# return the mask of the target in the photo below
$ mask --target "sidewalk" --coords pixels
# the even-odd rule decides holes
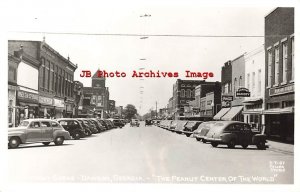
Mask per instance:
[[[270,147],[267,149],[274,151],[283,152],[291,154],[294,154],[294,146],[293,144],[289,144],[273,141],[267,140],[266,146],[267,145]]]

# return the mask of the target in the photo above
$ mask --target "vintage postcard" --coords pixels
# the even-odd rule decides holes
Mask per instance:
[[[5,96],[2,123],[5,159],[3,176],[4,186],[0,191],[14,191],[18,189],[32,191],[35,185],[67,185],[64,190],[80,185],[92,185],[101,186],[108,184],[119,187],[123,184],[166,186],[170,184],[177,190],[183,186],[193,186],[197,190],[240,190],[279,190],[294,191],[298,190],[295,155],[296,131],[295,91],[297,78],[295,54],[296,18],[297,5],[270,4],[265,6],[236,4],[212,5],[179,1],[172,3],[121,2],[115,3],[88,1],[73,2],[69,1],[15,1],[8,3],[3,66],[8,67],[4,69]]]

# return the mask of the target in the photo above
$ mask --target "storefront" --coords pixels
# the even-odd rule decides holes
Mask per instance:
[[[9,127],[15,126],[16,118],[16,98],[17,86],[8,85],[8,121]]]
[[[255,98],[257,99],[252,98],[250,99],[248,99],[242,103],[244,103],[244,112],[243,110],[244,118],[244,122],[249,123],[252,129],[252,130],[261,131],[259,132],[264,132],[264,124],[265,126],[263,111],[263,99],[261,98]]]
[[[50,118],[54,117],[54,113],[53,98],[51,98],[43,96],[39,96],[39,117],[42,118]]]
[[[38,116],[38,108],[39,98],[38,94],[20,90],[18,91],[17,92],[17,99],[16,118],[16,125],[18,125],[22,120],[30,118],[34,118]]]
[[[64,101],[61,99],[53,98],[54,113],[54,117],[57,118],[62,118],[64,113]]]

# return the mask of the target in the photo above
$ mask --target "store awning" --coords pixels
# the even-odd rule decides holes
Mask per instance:
[[[246,105],[260,104],[263,103],[263,99],[261,98],[254,98],[252,99],[248,99],[242,102]]]
[[[283,114],[290,113],[294,113],[294,107],[287,107],[285,108],[273,109],[265,110],[264,109],[263,114]]]
[[[19,105],[22,106],[27,106],[34,107],[38,107],[38,104],[33,103],[29,103],[19,102]]]
[[[237,106],[230,108],[230,110],[220,119],[223,120],[232,120],[243,110],[243,106]]]
[[[229,108],[223,108],[212,118],[215,120],[221,120],[221,118],[231,109]]]
[[[246,114],[263,114],[263,110],[261,109],[259,110],[250,110],[244,111],[241,113]]]

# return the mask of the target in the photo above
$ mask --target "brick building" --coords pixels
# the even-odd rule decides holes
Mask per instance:
[[[173,99],[174,101],[173,106],[175,119],[176,119],[180,116],[184,116],[184,109],[185,107],[189,107],[189,102],[195,100],[195,89],[198,85],[205,84],[213,84],[216,82],[207,82],[204,80],[185,80],[177,79],[176,83],[173,86]]]
[[[99,79],[97,71],[92,77],[92,84],[91,82],[92,87],[83,87],[83,104],[81,114],[78,115],[85,116],[98,116],[103,118],[104,117],[108,117],[109,109],[109,92],[108,87],[105,87],[105,83],[106,79],[104,78],[100,78]]]
[[[18,50],[22,58],[24,58],[24,63],[34,67],[36,69],[30,69],[26,65],[22,65],[21,73],[26,74],[26,78],[18,79],[23,83],[28,84],[28,86],[22,86],[24,90],[24,94],[20,92],[20,100],[24,99],[21,97],[30,94],[35,98],[37,98],[37,103],[33,100],[31,105],[23,102],[19,103],[21,105],[23,104],[31,110],[32,107],[38,107],[37,110],[32,109],[35,117],[48,117],[53,116],[57,117],[68,116],[72,116],[74,104],[73,91],[73,81],[74,73],[77,68],[77,65],[73,64],[69,59],[64,57],[45,42],[45,40],[41,41],[33,41],[11,40],[8,43],[8,50],[11,54]],[[37,90],[29,87],[30,86],[35,86],[38,85]],[[30,70],[30,77],[27,75],[29,70]],[[22,46],[22,50],[20,53],[20,46]],[[27,97],[24,101],[28,101]],[[31,92],[33,93],[26,93]]]
[[[294,67],[294,8],[277,8],[265,17],[265,80],[266,84],[265,95],[265,108],[264,112],[266,121],[266,134],[270,137],[291,142],[294,142],[294,102],[295,98],[294,89],[294,76],[295,72]]]

